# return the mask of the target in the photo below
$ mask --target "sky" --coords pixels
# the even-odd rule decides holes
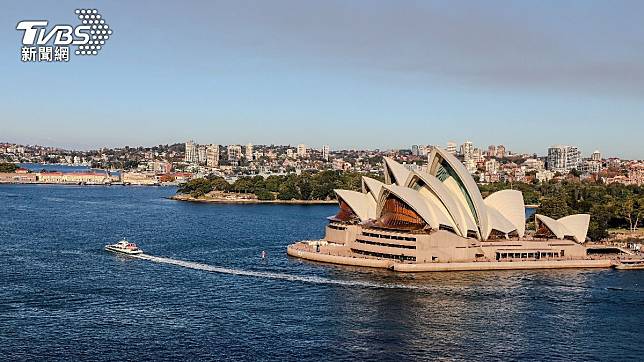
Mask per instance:
[[[644,160],[644,1],[495,1],[365,1],[240,1],[11,1],[3,2],[0,14],[0,141],[81,149],[174,143],[192,139],[199,143],[234,144],[307,144],[316,148],[327,143],[334,149],[410,148],[412,144],[444,145],[449,141],[471,140],[477,145],[502,144],[516,152],[545,154],[548,146],[555,144],[576,144],[586,156],[598,148],[604,155]],[[98,55],[89,57],[72,56],[68,63],[21,63],[20,56],[22,33],[15,28],[20,20],[48,20],[51,24],[78,24],[74,9],[96,7],[114,32]]]

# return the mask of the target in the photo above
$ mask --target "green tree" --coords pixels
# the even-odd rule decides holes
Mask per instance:
[[[591,210],[591,217],[588,231],[587,235],[591,240],[596,241],[602,240],[608,238],[608,229],[610,217],[610,212],[608,206],[604,205],[595,205]]]
[[[0,172],[5,173],[14,173],[18,168],[18,166],[16,164],[12,163],[0,163]]]
[[[231,186],[229,182],[227,181],[222,177],[215,177],[210,180],[210,184],[212,185],[213,190],[226,192],[230,191],[232,186]]]
[[[637,230],[640,219],[644,214],[644,198],[628,197],[620,202],[620,203],[617,207],[617,216],[624,219],[628,222],[629,230],[632,231]]]
[[[279,190],[279,194],[278,192],[277,198],[281,200],[286,200],[301,199],[301,195],[298,193],[297,188],[294,182],[290,181],[288,181],[280,185]]]
[[[559,219],[560,218],[571,214],[571,209],[566,202],[565,197],[559,196],[555,196],[551,197],[546,197],[541,200],[541,204],[538,209],[537,212],[555,219]]]
[[[203,178],[199,178],[197,179],[193,179],[188,182],[181,185],[177,191],[178,193],[189,194],[193,197],[197,198],[203,196],[212,190],[212,185],[207,179]]]
[[[271,192],[265,189],[257,189],[256,191],[255,189],[255,194],[259,200],[274,200],[275,198],[274,194]]]

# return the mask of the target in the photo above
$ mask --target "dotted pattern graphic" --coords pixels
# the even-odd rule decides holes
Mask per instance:
[[[75,52],[76,55],[97,55],[111,35],[112,35],[113,31],[96,9],[76,9],[75,13],[81,21],[82,25],[87,25],[91,27],[90,34],[90,39],[88,43],[83,45],[79,45],[77,50]]]

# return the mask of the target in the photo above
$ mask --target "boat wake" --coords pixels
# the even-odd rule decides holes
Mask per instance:
[[[419,286],[400,284],[378,283],[365,281],[332,279],[323,277],[311,276],[304,276],[281,273],[258,271],[254,271],[230,268],[219,267],[201,263],[155,256],[144,254],[130,256],[132,257],[159,263],[179,266],[192,269],[224,274],[282,280],[306,283],[336,285],[380,289],[412,289],[416,290],[425,289]]]

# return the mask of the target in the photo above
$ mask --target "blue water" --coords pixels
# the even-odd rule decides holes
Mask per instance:
[[[526,207],[525,210],[525,214],[526,220],[527,220],[534,216],[537,210],[536,208],[532,207]]]
[[[644,350],[644,271],[582,270],[467,272],[408,275],[385,271],[317,264],[287,257],[284,248],[293,241],[321,237],[326,216],[333,214],[336,206],[210,205],[177,202],[165,199],[175,191],[171,188],[154,188],[8,185],[0,186],[0,360],[355,360],[559,360],[564,361],[619,360],[641,361]],[[102,251],[103,245],[125,236],[141,245],[148,254],[169,258],[172,263],[124,258]],[[262,249],[269,254],[264,262],[259,258]],[[185,261],[202,263],[176,265]]]

